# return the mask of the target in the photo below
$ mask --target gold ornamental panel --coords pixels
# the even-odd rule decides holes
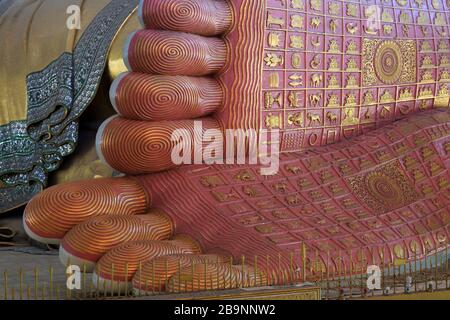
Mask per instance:
[[[417,52],[414,40],[389,40],[385,41],[378,39],[364,39],[363,44],[363,85],[368,86],[380,84],[386,84],[388,85],[396,83],[401,84],[416,82],[417,66]]]
[[[398,162],[393,162],[379,168],[370,172],[346,179],[353,192],[362,203],[376,212],[388,212],[404,206],[408,205],[421,197],[416,192],[411,181],[409,180]]]

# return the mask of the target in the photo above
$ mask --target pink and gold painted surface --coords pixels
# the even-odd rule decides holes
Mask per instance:
[[[126,59],[132,72],[123,76],[115,85],[114,103],[121,116],[146,122],[138,124],[145,133],[138,138],[131,122],[116,120],[105,128],[102,150],[108,163],[119,171],[133,174],[155,172],[172,167],[169,155],[174,143],[170,141],[170,130],[164,130],[147,121],[170,121],[163,126],[192,129],[194,123],[188,119],[203,117],[209,128],[226,129],[230,128],[266,130],[281,129],[280,151],[285,152],[298,151],[329,144],[360,135],[422,110],[449,106],[449,52],[448,5],[441,1],[329,1],[291,1],[270,0],[266,1],[228,1],[229,7],[222,1],[199,3],[192,1],[146,1],[142,8],[142,19],[146,27],[132,35],[126,50]],[[157,161],[153,159],[143,166],[129,156],[127,164],[117,158],[126,158],[115,145],[123,143],[110,138],[109,131],[120,130],[124,138],[133,142],[125,152],[151,159],[148,150],[163,149],[165,154]],[[176,23],[184,19],[185,23]]]
[[[146,0],[139,9],[145,29],[132,34],[125,50],[125,60],[131,71],[118,78],[113,86],[111,98],[120,115],[105,124],[99,139],[101,153],[110,166],[132,175],[116,180],[81,181],[49,190],[33,200],[26,210],[25,224],[34,238],[60,240],[67,256],[71,243],[82,243],[80,250],[71,252],[72,257],[95,262],[101,257],[84,255],[94,249],[106,254],[113,244],[130,241],[166,241],[172,237],[163,231],[171,229],[175,235],[186,234],[198,241],[202,251],[196,254],[231,255],[237,262],[241,256],[274,257],[269,261],[255,261],[262,271],[301,267],[302,244],[308,245],[308,264],[316,254],[325,263],[328,258],[335,264],[356,265],[363,261],[376,264],[423,257],[427,252],[446,249],[449,236],[450,143],[449,110],[427,110],[436,107],[448,107],[449,3],[441,1],[307,1],[297,0],[239,1]],[[192,132],[195,120],[202,120],[205,128],[281,129],[280,171],[274,176],[262,176],[257,165],[199,165],[175,167],[170,158],[173,143],[170,136],[173,129],[184,128]],[[155,226],[164,237],[156,239],[142,231],[146,226],[135,227],[134,215],[144,215],[151,208],[157,208],[170,218],[170,223]],[[123,228],[107,234],[104,242],[95,242],[88,231],[75,233],[110,215],[110,219],[123,221]],[[202,273],[243,276],[252,272],[219,263],[194,271],[194,278]],[[379,9],[379,23],[375,26],[366,22],[374,13],[372,5]],[[95,186],[99,191],[93,204],[85,186]],[[56,216],[61,223],[46,223]],[[102,212],[89,210],[98,204]],[[117,211],[122,203],[127,214]],[[187,23],[176,23],[181,15]],[[63,199],[74,199],[75,207]],[[184,256],[177,253],[178,261],[185,261]],[[155,259],[173,260],[162,256]]]

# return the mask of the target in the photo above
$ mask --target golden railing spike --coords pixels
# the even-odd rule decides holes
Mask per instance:
[[[56,299],[59,300],[60,300],[60,285],[57,285],[56,288]]]
[[[129,264],[130,263],[126,262],[125,267],[125,290],[124,294],[126,298],[127,297],[129,296],[128,285],[129,268]],[[119,297],[120,295],[121,290],[119,288]]]
[[[219,286],[220,279],[218,278],[220,278],[219,274],[219,270],[220,269],[216,268],[216,272],[217,286]],[[216,265],[219,265],[219,257],[217,254],[216,259]],[[226,287],[226,276],[225,274],[223,281],[224,279],[224,290]],[[231,275],[231,269],[230,271],[230,277]]]
[[[257,274],[258,270],[257,266],[258,260],[256,254],[254,257],[254,285],[256,288],[257,284],[257,278],[258,278]]]
[[[337,269],[338,278],[339,284],[338,282],[339,291],[341,291],[341,265],[342,257],[341,250],[338,251]]]
[[[152,263],[152,293],[154,296],[155,292],[155,284],[156,286],[155,277],[155,264],[153,260]],[[146,285],[146,290],[147,294],[146,295],[148,294],[148,280],[147,278]],[[161,280],[160,277],[158,281],[159,289],[160,290],[161,283],[160,282]]]
[[[371,253],[371,257],[372,261],[371,260],[372,265],[378,265],[380,264],[375,262],[375,247],[372,247]],[[366,278],[368,278],[367,271],[369,264],[368,259],[365,259],[365,265],[363,264],[365,267],[364,274],[366,274]],[[375,294],[375,290],[372,290],[372,298]],[[379,262],[381,261],[381,257],[380,256],[380,260]],[[381,271],[384,272],[384,270]]]
[[[211,288],[210,289],[211,291],[214,290],[213,282],[214,284],[213,279],[212,273],[211,272],[209,279],[210,277],[210,282]]]
[[[66,268],[66,284],[69,278],[69,274],[67,273],[67,269],[70,265],[71,267],[71,257],[69,256],[67,261]],[[69,300],[73,299],[72,298],[72,292],[68,287],[66,290],[66,298]]]
[[[103,289],[102,287],[103,291],[103,298],[106,298],[107,296],[107,294],[106,281],[103,281]],[[97,278],[99,278],[101,273],[99,271],[99,274]]]
[[[86,298],[87,298],[87,278],[86,271],[87,273],[86,263],[83,263],[83,289],[82,287],[83,293],[83,297]]]
[[[20,300],[23,300],[23,270],[21,266],[19,269],[19,296]]]
[[[165,291],[168,292],[168,286],[169,276],[168,265],[168,261],[166,258],[165,265]]]
[[[181,273],[181,260],[178,260],[178,293],[181,293],[181,280],[182,282]]]
[[[329,280],[330,282],[330,271],[329,273],[330,265],[330,252],[331,251],[327,250],[326,257],[327,257],[326,260],[326,299],[327,301],[329,297],[330,285]]]
[[[35,266],[34,271],[34,300],[37,300],[38,298],[38,270],[37,266]]]
[[[449,258],[448,254],[449,248],[448,244],[446,247],[445,254],[445,280],[446,284],[445,286],[448,291],[449,288],[448,282],[449,266]]]
[[[405,242],[405,246],[403,249],[405,253],[404,274],[405,272],[403,279],[404,283],[403,281],[404,286],[405,286],[408,279],[408,273],[409,275],[407,268],[409,267],[409,263],[411,260],[410,253],[409,255],[408,247]]]
[[[251,282],[250,279],[250,274],[249,270],[248,273],[246,270],[246,286],[249,287]],[[250,265],[248,265],[248,270],[250,267]]]
[[[412,264],[413,258],[409,253],[408,258],[409,256],[408,263],[408,275],[411,279],[411,280],[413,279],[412,270]],[[406,245],[407,253],[408,251],[408,246]]]
[[[191,286],[191,292],[195,291],[194,290],[194,284],[195,286],[194,279],[194,265],[192,261],[191,262],[191,280],[192,278],[191,283],[192,281]],[[231,287],[231,282],[230,284],[230,289]]]
[[[199,275],[197,278],[197,287],[200,288],[201,284],[201,278]],[[194,289],[191,291],[194,292]]]
[[[390,284],[390,271],[391,263],[392,262],[388,261],[387,268],[387,278]]]
[[[378,254],[379,252],[381,267],[381,284],[382,290],[384,290],[385,284],[385,263],[384,259],[385,259],[383,249],[378,247],[377,250]]]
[[[342,280],[345,286],[345,282],[347,271],[347,266],[343,258],[343,269]]]
[[[352,280],[353,272],[353,260],[352,250],[350,250],[349,255],[349,267],[350,277],[349,281],[350,291],[350,299],[352,298],[353,290]]]
[[[115,267],[114,263],[111,263],[111,279],[110,292],[111,290],[110,294],[112,298],[114,295],[114,291],[115,285],[114,281],[115,275]],[[104,281],[107,282],[106,278]]]
[[[363,259],[363,248],[361,248],[361,267],[359,273],[360,271],[360,293],[361,297],[365,297],[365,289],[363,284],[364,274],[364,261],[366,261],[366,259]],[[373,259],[372,260],[373,262]],[[366,269],[367,271],[367,268]]]
[[[393,268],[393,290],[395,296],[396,293],[396,266],[395,259],[392,264]]]
[[[323,281],[324,271],[322,267],[323,265],[322,266],[322,261],[320,261],[320,282],[322,285]]]
[[[207,260],[205,260],[204,265],[204,288],[206,292],[207,289]]]
[[[49,276],[50,280],[48,281],[50,281],[49,286],[49,299],[52,300],[53,298],[53,268],[51,265],[49,268]]]
[[[92,299],[94,294],[94,285],[92,281],[89,284],[89,298]]]
[[[425,241],[425,245],[424,266],[425,286],[425,291],[427,290],[428,274],[428,263],[427,259],[428,255],[428,248],[426,243]]]
[[[4,272],[4,300],[8,300],[8,273],[6,269]]]
[[[244,283],[245,266],[245,257],[243,254],[241,258],[242,267],[241,282],[241,286],[239,287],[243,288],[245,284]]]
[[[414,276],[415,290],[416,294],[418,291],[417,282],[418,278],[417,273],[417,247],[414,248],[416,248],[414,252]]]
[[[142,284],[142,262],[140,259],[139,264],[139,284],[138,291],[138,295],[140,298],[142,294],[141,293],[142,287],[141,282]]]
[[[289,278],[288,276],[290,284],[293,284],[294,280],[293,277],[294,279],[294,274],[293,257],[294,257],[292,252],[290,252],[290,265]]]
[[[315,254],[314,271],[315,273],[322,272],[320,271],[321,269],[321,264],[319,267],[319,254],[317,249],[315,250]]]
[[[301,250],[302,254],[302,263],[303,273],[302,278],[304,282],[307,282],[307,263],[306,259],[307,259],[306,245],[303,241]]]
[[[435,251],[435,260],[434,273],[436,288],[437,291],[438,289],[438,246],[436,246]]]
[[[97,265],[99,266],[98,274],[96,275],[98,275],[96,279],[96,298],[98,299],[100,296],[100,288],[99,277],[101,273],[101,265]]]

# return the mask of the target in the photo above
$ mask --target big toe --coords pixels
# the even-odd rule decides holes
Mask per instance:
[[[142,187],[133,178],[114,178],[112,179],[96,179],[72,182],[52,187],[46,190],[31,200],[25,210],[23,219],[26,232],[30,238],[39,242],[50,244],[58,244],[67,232],[75,226],[94,216],[105,215],[129,215],[142,214],[146,212],[150,200]]]

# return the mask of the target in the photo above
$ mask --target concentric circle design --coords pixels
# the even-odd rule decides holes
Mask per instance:
[[[52,187],[41,193],[31,201],[25,209],[24,220],[29,236],[36,240],[53,243],[58,243],[70,229],[92,217],[106,215],[132,215],[145,213],[150,200],[141,186],[133,178],[111,178],[107,179],[95,179],[72,182]],[[51,242],[47,239],[56,239]]]
[[[400,47],[396,43],[392,41],[386,41],[381,43],[377,49],[375,57],[375,71],[379,80],[385,84],[392,84],[399,80],[402,73],[403,59]]]
[[[119,281],[126,281],[131,282],[140,265],[154,258],[166,255],[181,254],[200,254],[198,247],[193,247],[191,238],[186,241],[145,241],[127,242],[114,248],[103,256],[98,262],[96,266],[96,274],[105,279]]]
[[[220,108],[223,98],[223,94],[219,83],[214,79],[199,77],[167,76],[150,75],[138,73],[129,73],[124,76],[117,79],[112,87],[111,97],[119,114],[129,119],[152,121],[177,120],[197,118],[208,114]]]
[[[141,269],[136,272],[133,281],[133,286],[137,291],[150,292],[160,292],[166,289],[166,285],[170,279],[180,271],[185,270],[185,274],[178,277],[186,281],[187,281],[196,277],[200,277],[200,275],[191,275],[200,271],[195,267],[200,264],[201,265],[230,264],[229,257],[211,254],[202,255],[190,254],[176,254],[172,255],[161,256],[151,260],[143,264]],[[201,275],[205,275],[204,271]]]
[[[172,158],[172,150],[178,144],[172,138],[175,133],[179,133],[181,141],[191,141],[193,136],[201,142],[201,137],[196,133],[194,120],[185,120],[161,122],[148,122],[124,119],[126,118],[117,117],[110,121],[102,132],[101,143],[99,147],[104,158],[107,163],[116,170],[130,174],[137,174],[158,172],[172,168],[176,165]],[[216,129],[220,128],[216,120],[209,118],[202,118],[202,127],[205,133],[208,129]],[[205,147],[209,144],[205,142]]]
[[[139,13],[143,25],[148,29],[160,29],[187,32],[208,36],[212,36],[224,33],[231,27],[232,15],[229,6],[226,1],[220,0],[209,1],[187,0],[153,0],[151,1],[141,1]]]
[[[130,216],[124,216],[116,215],[95,217],[83,223],[77,225],[68,232],[61,243],[61,247],[72,256],[96,263],[106,252],[117,246],[127,242],[140,241],[150,241],[167,240],[172,234],[173,230],[173,226],[169,217],[162,213],[154,211],[154,213],[142,215]]]
[[[255,274],[255,269],[247,266],[226,264],[222,263],[201,263],[183,268],[169,280],[167,288],[168,291],[174,293],[197,291],[208,289],[213,290],[220,290],[243,287],[249,287],[256,286],[259,284],[267,283],[267,277],[262,270],[258,270]]]
[[[192,34],[157,30],[140,30],[133,35],[128,48],[125,48],[125,52],[128,56],[128,63],[133,71],[151,74],[200,76],[218,73],[224,66],[226,62],[227,50],[225,42],[221,39],[213,37],[205,37]]]
[[[403,198],[401,187],[397,184],[395,180],[386,175],[379,172],[373,172],[367,176],[367,187],[370,194],[375,198],[385,204],[386,207],[391,208],[397,207],[404,202],[404,196]]]

